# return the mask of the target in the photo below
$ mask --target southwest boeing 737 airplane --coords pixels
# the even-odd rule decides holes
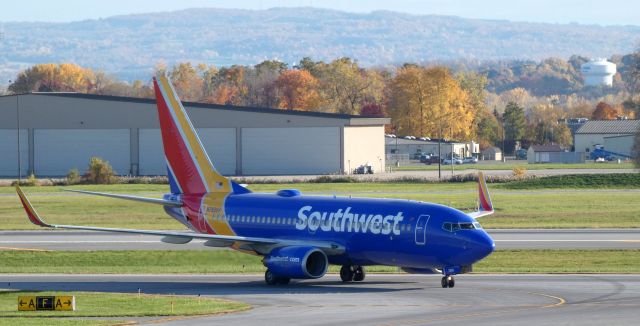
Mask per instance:
[[[494,213],[483,175],[479,173],[479,211],[468,213],[438,204],[406,200],[303,195],[298,190],[287,189],[272,193],[255,193],[223,176],[216,171],[170,81],[163,75],[153,79],[163,145],[168,167],[168,176],[171,192],[161,199],[73,190],[77,192],[162,205],[168,214],[189,228],[193,232],[178,232],[47,224],[38,214],[19,187],[17,192],[31,222],[41,227],[126,233],[160,236],[165,243],[184,244],[194,239],[205,239],[204,245],[211,247],[229,247],[243,252],[262,256],[266,269],[265,280],[268,285],[287,284],[292,279],[315,279],[323,277],[330,264],[341,265],[340,278],[345,282],[365,280],[364,266],[371,265],[397,266],[406,272],[427,274],[442,273],[441,285],[445,288],[455,286],[453,275],[472,271],[471,266],[494,251],[494,242],[475,219]]]

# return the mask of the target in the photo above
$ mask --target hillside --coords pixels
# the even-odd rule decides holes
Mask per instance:
[[[444,16],[421,16],[383,11],[361,14],[310,8],[275,8],[261,11],[217,9],[192,9],[174,12],[131,15],[67,23],[7,22],[0,24],[0,31],[4,36],[0,42],[0,84],[14,78],[17,70],[35,63],[52,62],[71,62],[116,74],[123,79],[147,78],[154,65],[159,62],[171,64],[181,61],[202,62],[219,65],[242,64],[254,64],[265,59],[277,59],[289,63],[295,62],[306,56],[323,60],[344,56],[355,58],[363,65],[383,65],[442,60],[473,59],[477,60],[540,59],[550,57],[568,58],[574,54],[590,57],[608,57],[615,53],[630,53],[640,40],[640,26],[603,26],[571,24],[549,24],[467,19]]]

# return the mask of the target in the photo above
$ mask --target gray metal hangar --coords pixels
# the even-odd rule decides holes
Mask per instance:
[[[30,93],[0,97],[0,176],[15,177],[18,173],[18,142],[20,149],[21,172],[24,176],[33,172],[37,176],[65,176],[72,167],[84,172],[91,156],[97,156],[109,161],[119,175],[166,175],[166,165],[163,153],[155,101],[150,99],[69,93]],[[369,118],[347,115],[195,103],[184,103],[205,147],[217,169],[225,175],[283,175],[348,173],[361,164],[372,163],[376,171],[382,171],[385,163],[384,124],[390,123],[388,118]],[[19,125],[20,136],[16,133]]]

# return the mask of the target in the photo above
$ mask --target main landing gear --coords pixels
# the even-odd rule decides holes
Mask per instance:
[[[364,267],[355,265],[342,265],[340,272],[340,277],[343,282],[350,282],[352,281],[359,282],[364,280],[366,275],[364,269]]]
[[[455,285],[455,281],[453,276],[451,275],[447,276],[443,276],[441,280],[441,284],[442,288],[453,288]]]
[[[269,270],[268,269],[265,273],[265,282],[269,285],[277,285],[275,284],[285,285],[289,283],[291,279],[286,277],[281,277],[277,276],[274,274]]]

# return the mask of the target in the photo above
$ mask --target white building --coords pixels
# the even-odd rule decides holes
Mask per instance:
[[[585,86],[600,86],[598,85],[612,86],[613,82],[613,77],[616,73],[616,65],[610,62],[603,58],[598,58],[590,61],[586,63],[581,66],[581,72],[585,81]]]

